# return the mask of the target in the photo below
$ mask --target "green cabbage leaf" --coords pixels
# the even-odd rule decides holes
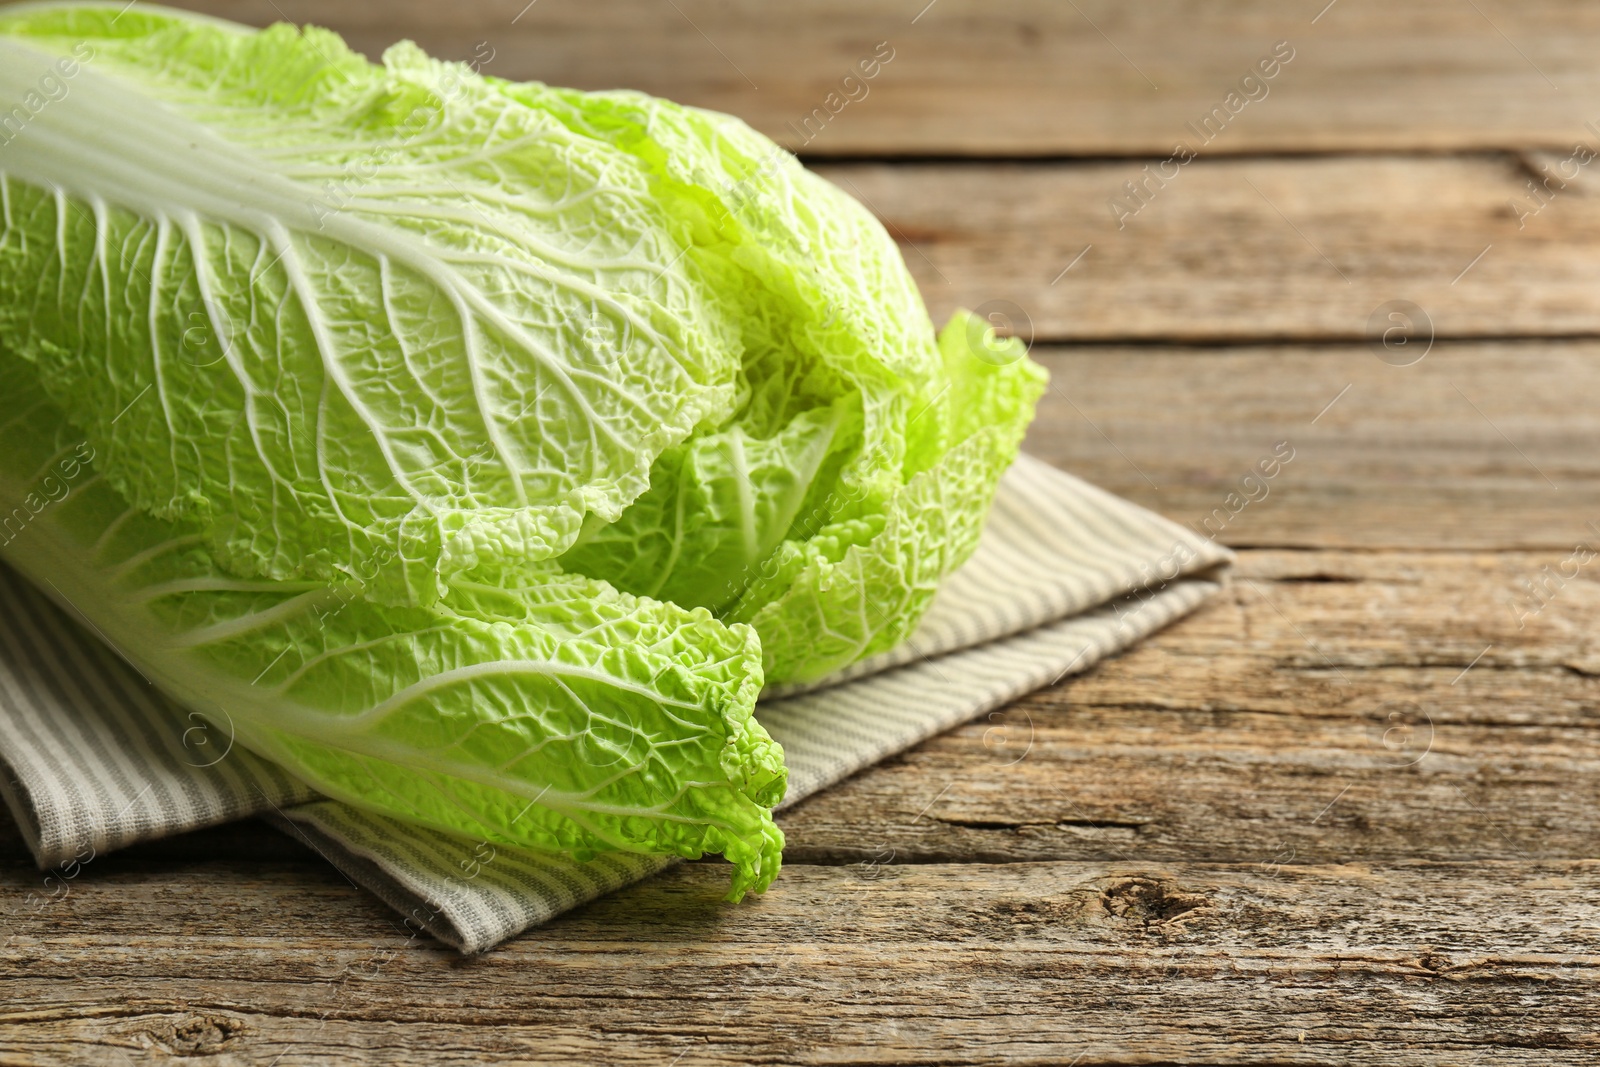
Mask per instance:
[[[508,845],[573,853],[724,854],[735,867],[733,897],[771,883],[783,845],[770,813],[786,786],[781,752],[753,716],[764,685],[815,680],[905,639],[945,577],[974,549],[997,481],[1013,459],[1045,380],[1022,346],[962,312],[937,336],[894,242],[866,209],[737,120],[631,92],[589,93],[498,80],[399,43],[374,65],[327,31],[279,25],[259,31],[159,8],[44,3],[0,9],[0,436],[0,555],[52,592],[158,685],[330,796],[413,822]]]

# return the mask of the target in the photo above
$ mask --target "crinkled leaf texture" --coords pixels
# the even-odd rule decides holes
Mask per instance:
[[[785,784],[780,752],[750,715],[761,684],[813,680],[906,638],[944,577],[968,556],[1045,383],[1022,347],[962,312],[937,336],[894,241],[862,206],[737,120],[630,92],[586,93],[484,77],[400,43],[372,65],[326,31],[277,26],[261,32],[152,7],[30,4],[0,10],[0,99],[23,100],[20,122],[0,126],[0,370],[11,387],[1,402],[0,502],[26,527],[0,536],[0,552],[76,607],[152,679],[332,796],[452,832],[581,855],[611,849],[685,855],[722,851],[735,865],[735,895],[774,876],[782,840],[769,815]],[[56,505],[38,479],[61,476],[40,443],[93,453],[93,469]]]
[[[616,850],[688,856],[722,852],[735,866],[733,895],[765,887],[777,873],[783,838],[769,817],[786,784],[781,750],[750,715],[761,684],[760,648],[750,627],[723,625],[704,611],[633,597],[591,579],[533,568],[519,577],[465,574],[428,607],[388,606],[366,600],[354,586],[238,578],[214,563],[200,527],[156,518],[130,506],[92,466],[93,450],[38,390],[8,392],[0,417],[0,498],[15,504],[0,515],[0,543],[8,559],[74,610],[160,688],[211,718],[239,742],[278,761],[327,795],[414,822],[499,843],[585,855]],[[0,375],[13,384],[28,377],[12,357],[0,354]]]
[[[861,206],[737,120],[631,92],[585,93],[530,85],[507,87],[518,98],[562,116],[572,127],[628,149],[652,167],[662,183],[716,198],[710,211],[733,241],[736,260],[762,282],[746,292],[743,383],[752,398],[728,424],[662,456],[647,494],[621,517],[563,557],[573,566],[631,590],[714,607],[723,617],[750,621],[761,636],[768,682],[812,681],[905,639],[929,604],[938,582],[972,553],[1000,477],[1013,460],[1047,378],[1019,340],[996,337],[990,324],[960,311],[935,340],[925,308],[894,242]]]
[[[376,567],[368,595],[392,603],[430,603],[450,574],[486,563],[550,558],[570,546],[588,514],[611,520],[647,487],[650,466],[662,450],[732,413],[739,365],[736,326],[703,279],[692,212],[678,211],[632,156],[571,132],[549,115],[510,103],[484,81],[402,45],[373,67],[324,30],[239,33],[158,12],[68,8],[0,17],[0,99],[20,99],[85,37],[94,54],[4,151],[4,213],[14,238],[0,252],[0,337],[36,368],[48,391],[98,442],[106,475],[133,502],[159,515],[200,520],[219,562],[242,574],[339,580]]]

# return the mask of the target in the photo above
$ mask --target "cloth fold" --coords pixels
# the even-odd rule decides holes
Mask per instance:
[[[584,862],[497,846],[420,828],[322,798],[274,765],[235,745],[225,732],[164,698],[105,646],[12,571],[0,566],[0,790],[40,868],[183,831],[259,814],[300,839],[404,915],[408,924],[466,952],[481,951],[579,904],[648,876],[676,860],[617,853]],[[1024,455],[1003,479],[980,545],[970,561],[947,580],[915,634],[900,646],[812,685],[775,688],[764,694],[756,716],[784,749],[791,777],[783,808],[872,764],[1110,656],[1192,610],[1217,589],[1232,555],[1205,537]]]

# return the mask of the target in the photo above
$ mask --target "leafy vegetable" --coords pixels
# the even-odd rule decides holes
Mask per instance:
[[[763,683],[815,679],[900,641],[976,542],[996,481],[1013,458],[1044,380],[1018,344],[959,314],[937,339],[893,241],[859,205],[736,120],[632,93],[587,94],[484,77],[399,44],[374,66],[326,31],[278,26],[259,32],[161,9],[35,4],[0,10],[0,99],[22,102],[0,125],[0,410],[0,552],[75,608],[153,680],[331,796],[449,831],[545,850],[725,854],[735,865],[733,896],[771,882],[783,840],[769,817],[785,786],[781,753],[751,715]],[[83,469],[69,485],[57,477],[64,456]]]

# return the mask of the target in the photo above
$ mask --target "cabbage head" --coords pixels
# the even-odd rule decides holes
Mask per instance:
[[[770,813],[786,787],[782,753],[752,714],[765,685],[816,680],[905,639],[947,574],[968,557],[1045,382],[1020,345],[961,313],[937,335],[894,242],[862,206],[737,120],[632,92],[587,93],[496,79],[399,43],[374,65],[325,30],[278,25],[261,31],[145,5],[42,4],[0,9],[0,555],[81,617],[158,686],[331,797],[443,831],[584,858],[605,851],[728,857],[735,897],[771,883],[783,845]]]

